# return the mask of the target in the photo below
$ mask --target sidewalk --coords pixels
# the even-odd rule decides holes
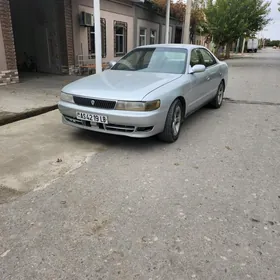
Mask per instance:
[[[223,61],[224,60],[238,59],[247,58],[254,58],[255,53],[236,53],[230,52],[230,58],[225,59],[224,56],[218,56],[219,60]]]
[[[241,53],[235,53],[231,52],[230,57],[230,59],[235,58],[243,58],[247,57],[245,58],[250,58],[254,56],[254,53],[249,53],[245,52],[247,53],[244,52],[243,54]]]
[[[52,75],[36,73],[27,73],[21,79],[20,83],[0,87],[0,126],[9,123],[56,109],[61,89],[67,84],[80,78],[76,76],[68,76]]]

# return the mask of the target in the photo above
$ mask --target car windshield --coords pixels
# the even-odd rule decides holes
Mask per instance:
[[[117,62],[111,69],[112,70],[137,71],[146,72],[167,73],[178,74],[182,74],[185,72],[187,57],[187,50],[182,48],[170,48],[160,47],[158,48],[139,48],[134,50],[130,52]]]

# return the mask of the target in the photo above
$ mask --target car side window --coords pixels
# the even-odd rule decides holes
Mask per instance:
[[[150,64],[152,56],[154,53],[154,52],[152,49],[151,51],[147,51],[144,56],[143,59],[143,65],[149,66],[148,65]]]
[[[215,59],[211,54],[211,53],[204,49],[200,49],[200,52],[203,58],[203,65],[204,63],[205,67],[208,67],[216,64],[217,63]]]
[[[201,58],[200,51],[197,49],[193,49],[191,53],[190,62],[190,66],[193,67],[195,65],[199,64],[203,64],[202,60],[201,62]]]

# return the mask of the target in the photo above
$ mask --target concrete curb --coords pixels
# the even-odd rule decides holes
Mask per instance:
[[[29,118],[43,114],[57,109],[58,107],[57,103],[56,105],[47,106],[29,110],[24,112],[16,113],[11,113],[4,117],[0,118],[0,126],[2,126],[11,123]]]
[[[224,101],[231,103],[241,104],[258,105],[276,106],[280,106],[280,103],[278,102],[270,102],[264,101],[242,100],[237,100],[226,97],[223,97]]]

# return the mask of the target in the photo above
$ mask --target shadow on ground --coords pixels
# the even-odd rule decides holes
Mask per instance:
[[[77,141],[83,140],[94,143],[102,144],[108,146],[108,148],[113,147],[127,151],[132,150],[144,153],[148,152],[152,149],[154,150],[161,149],[168,146],[172,147],[172,143],[165,143],[157,139],[157,137],[155,136],[147,138],[134,138],[116,135],[95,132],[81,129],[77,129],[72,132],[70,141]],[[197,125],[199,120],[210,115],[215,114],[217,111],[210,108],[204,107],[187,118],[182,125],[181,129],[180,138],[187,138],[188,130],[193,126]],[[231,106],[228,104],[224,104],[224,106]]]

